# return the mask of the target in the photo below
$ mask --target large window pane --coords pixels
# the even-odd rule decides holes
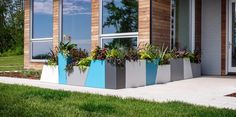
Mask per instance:
[[[91,0],[63,0],[63,26],[62,24],[63,30],[63,41],[72,41],[70,42],[77,44],[79,47],[79,45],[83,45],[84,46],[80,46],[80,48],[86,49],[90,48],[91,32]],[[84,45],[81,43],[85,43]]]
[[[32,38],[50,38],[52,37],[53,25],[53,0],[32,0],[33,3],[31,4],[33,5],[32,8],[33,8],[32,13],[32,24],[33,22],[32,29]]]
[[[42,59],[46,59],[48,58],[48,54],[52,48],[52,41],[47,41],[49,42],[32,42],[32,59],[36,59],[38,60]]]
[[[172,0],[172,34],[172,43],[174,48],[185,49],[189,50],[191,49],[190,44],[190,25],[190,0]]]
[[[116,38],[106,39],[102,39],[102,47],[110,48],[121,47],[133,48],[137,47],[137,37],[134,37],[130,38]]]
[[[102,8],[102,30],[103,34],[114,33],[123,33],[134,32],[138,32],[138,0],[101,0],[103,1]]]

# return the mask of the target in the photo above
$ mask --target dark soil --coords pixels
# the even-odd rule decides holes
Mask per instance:
[[[31,74],[33,75],[27,74],[27,75],[21,72],[0,72],[0,76],[9,77],[20,78],[33,79],[39,80],[41,78],[37,75],[35,75]]]
[[[233,93],[231,94],[225,96],[232,97],[236,97],[236,93]]]

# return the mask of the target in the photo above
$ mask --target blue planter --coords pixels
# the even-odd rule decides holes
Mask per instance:
[[[159,61],[159,59],[157,59],[151,62],[152,61],[146,61],[146,85],[152,85],[156,84],[157,73]]]
[[[123,67],[119,67],[115,65],[113,65],[105,60],[96,60],[92,61],[89,69],[88,72],[87,78],[85,82],[85,86],[90,87],[97,88],[116,89],[120,89],[125,88],[125,68]]]
[[[105,66],[106,62],[105,60],[96,60],[92,61],[89,69],[87,78],[85,82],[85,86],[88,87],[101,88],[105,88],[105,68],[106,70]]]
[[[70,58],[64,56],[62,53],[58,53],[58,65],[59,79],[59,84],[67,84],[67,76],[66,67],[70,62]]]

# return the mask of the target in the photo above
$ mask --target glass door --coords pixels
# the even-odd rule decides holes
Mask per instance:
[[[230,0],[229,5],[229,38],[228,42],[229,54],[229,63],[228,61],[229,70],[227,71],[232,72],[236,72],[236,0]]]

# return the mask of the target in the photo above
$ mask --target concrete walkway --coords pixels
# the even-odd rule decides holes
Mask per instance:
[[[203,77],[201,78],[187,80],[168,83],[166,84],[156,85],[145,87],[116,90],[99,89],[82,87],[70,86],[41,82],[37,80],[20,79],[12,78],[8,78],[0,77],[0,82],[10,84],[21,84],[25,85],[59,90],[74,91],[87,93],[116,96],[124,98],[130,98],[143,99],[153,101],[163,102],[170,101],[180,101],[189,103],[194,104],[208,106],[212,106],[220,108],[227,108],[236,109],[236,98],[232,97],[226,97],[225,95],[231,94],[236,92],[236,79],[224,78]]]

